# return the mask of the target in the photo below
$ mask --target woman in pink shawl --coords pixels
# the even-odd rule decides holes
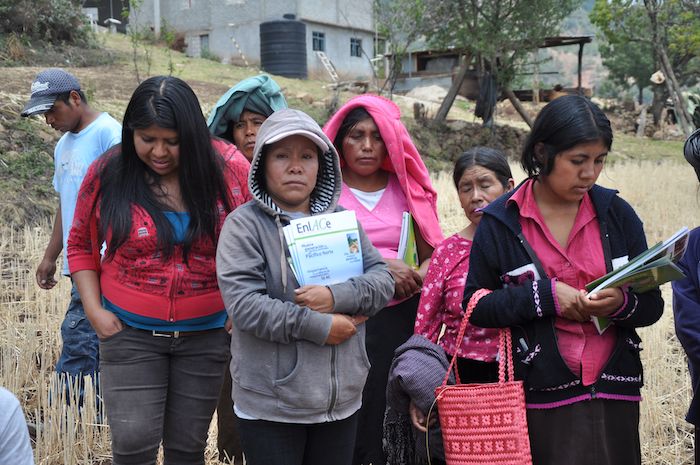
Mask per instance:
[[[437,213],[437,195],[431,184],[429,173],[400,118],[400,110],[393,102],[379,96],[367,94],[350,99],[325,125],[324,131],[334,143],[340,155],[343,178],[342,192],[339,203],[348,210],[354,210],[367,235],[386,261],[396,282],[394,299],[381,311],[366,323],[366,346],[371,367],[363,394],[363,404],[360,411],[354,461],[356,465],[381,464],[386,463],[382,446],[382,426],[386,402],[385,393],[388,374],[394,351],[412,335],[422,282],[433,248],[443,240]],[[413,217],[419,265],[415,269],[397,258],[403,211],[409,211]]]

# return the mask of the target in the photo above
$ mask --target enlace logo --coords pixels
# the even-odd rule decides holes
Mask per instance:
[[[49,89],[49,82],[44,82],[36,81],[32,83],[31,88],[31,93],[34,94],[38,92],[44,91]]]

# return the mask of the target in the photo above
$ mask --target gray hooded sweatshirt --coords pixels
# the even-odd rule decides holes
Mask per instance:
[[[274,202],[265,189],[261,152],[264,145],[294,134],[304,135],[326,151],[319,158],[318,178],[310,199],[311,215],[322,214],[343,210],[337,204],[341,189],[341,174],[337,152],[317,123],[304,113],[296,110],[280,110],[271,115],[259,129],[249,179],[249,187],[253,200],[241,206],[228,216],[220,236],[217,253],[217,272],[219,285],[227,311],[233,322],[231,371],[233,382],[232,395],[238,410],[254,418],[276,422],[309,424],[340,420],[348,417],[360,408],[362,392],[370,364],[365,349],[365,324],[358,325],[356,335],[338,345],[325,345],[331,326],[332,315],[294,304],[294,290],[299,286],[288,264],[286,243],[281,228],[291,220]],[[394,281],[380,255],[360,227],[364,273],[345,282],[328,286],[333,295],[336,313],[372,316],[385,306],[394,293]]]

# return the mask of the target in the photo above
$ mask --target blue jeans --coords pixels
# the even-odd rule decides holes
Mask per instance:
[[[230,336],[223,328],[183,335],[177,338],[156,336],[147,331],[125,326],[123,330],[100,341],[102,390],[107,418],[111,430],[113,465],[155,465],[159,446],[162,441],[165,465],[203,465],[208,430],[218,399],[230,350]]]
[[[79,401],[82,405],[83,389],[83,376],[91,375],[95,381],[99,370],[99,342],[96,334],[85,314],[84,308],[77,287],[73,284],[71,291],[71,299],[61,327],[61,334],[63,343],[61,353],[55,368],[58,373],[65,376],[68,385],[72,385],[77,381],[73,378],[78,378],[77,382],[79,389]]]

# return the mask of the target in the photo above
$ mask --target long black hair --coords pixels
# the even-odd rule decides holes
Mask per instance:
[[[123,121],[121,153],[108,161],[100,173],[101,193],[101,233],[104,238],[109,228],[112,235],[108,247],[107,259],[112,258],[115,252],[128,238],[132,225],[131,205],[140,205],[152,217],[157,229],[158,244],[164,259],[170,258],[174,249],[174,233],[170,223],[164,214],[170,208],[159,199],[154,190],[160,183],[160,176],[141,161],[136,152],[134,142],[134,130],[154,126],[177,131],[179,144],[179,163],[178,174],[181,194],[190,216],[190,220],[183,245],[185,261],[193,241],[207,236],[216,243],[216,230],[220,216],[218,201],[222,202],[226,211],[231,211],[231,203],[224,177],[225,164],[222,158],[212,147],[211,138],[197,98],[192,89],[181,79],[170,76],[156,76],[143,81],[135,90],[127,106]]]
[[[482,146],[476,146],[461,154],[455,162],[453,173],[454,186],[458,188],[459,181],[466,170],[476,166],[481,166],[493,172],[498,180],[504,188],[507,188],[509,181],[513,178],[507,157],[502,151],[493,148]]]
[[[566,95],[558,98],[548,103],[538,114],[526,142],[521,155],[521,165],[530,177],[541,175],[545,176],[551,173],[556,155],[579,144],[600,140],[610,151],[613,140],[613,136],[610,121],[598,106],[585,97],[576,95]],[[535,146],[541,142],[544,146],[544,157],[538,156]]]

